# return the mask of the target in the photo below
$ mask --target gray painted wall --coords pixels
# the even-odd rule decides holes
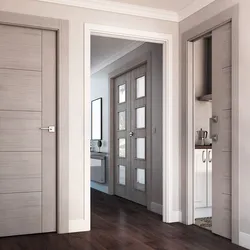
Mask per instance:
[[[103,139],[104,146],[102,150],[104,152],[108,152],[109,138],[109,122],[108,99],[109,92],[108,85],[109,87],[108,77],[110,73],[141,56],[148,52],[151,52],[152,60],[152,150],[152,202],[161,205],[156,207],[161,210],[162,200],[162,45],[156,44],[146,43],[141,46],[133,51],[129,53],[115,62],[109,65],[100,71],[92,75],[91,98],[94,99],[99,97],[103,97],[103,110],[104,114],[103,127]],[[101,190],[100,186],[99,184],[97,189]]]

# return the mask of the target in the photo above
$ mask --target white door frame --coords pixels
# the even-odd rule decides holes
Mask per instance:
[[[194,105],[195,95],[193,81],[193,43],[192,41],[203,35],[228,22],[231,21],[232,25],[232,242],[239,245],[239,193],[238,195],[239,187],[239,143],[238,114],[238,103],[239,99],[238,94],[238,52],[238,7],[232,7],[209,20],[190,30],[185,33],[182,38],[182,48],[186,60],[184,72],[186,87],[186,148],[186,189],[185,193],[186,201],[186,218],[185,223],[190,226],[194,221],[194,186],[193,182],[194,172],[194,158],[195,142],[194,119]]]
[[[174,147],[173,138],[179,138],[179,134],[174,134],[173,123],[173,110],[174,106],[173,85],[173,40],[171,34],[167,34],[143,31],[139,30],[121,28],[112,26],[106,26],[88,23],[84,25],[84,56],[84,70],[85,74],[84,97],[84,108],[85,116],[84,123],[85,145],[89,145],[90,141],[90,125],[89,121],[90,113],[90,85],[91,73],[90,62],[91,58],[90,55],[91,43],[90,41],[91,35],[95,35],[115,38],[126,39],[163,44],[163,123],[163,222],[169,223],[178,221],[173,210],[173,196],[178,200],[178,192],[174,192],[173,187],[173,182],[179,180],[173,180],[173,169],[177,167],[175,163],[179,159],[174,159],[174,152],[179,149]],[[90,203],[90,156],[89,147],[85,147],[84,158],[85,173],[84,177],[85,189],[89,193],[85,194],[85,206]],[[90,218],[90,205],[85,210],[85,218]]]

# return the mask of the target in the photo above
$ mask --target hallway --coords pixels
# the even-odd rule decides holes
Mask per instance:
[[[0,250],[117,250],[121,249],[136,250],[153,250],[151,249],[166,250],[239,250],[244,248],[233,245],[227,240],[212,234],[208,231],[199,228],[195,226],[186,226],[179,223],[169,224],[168,225],[161,222],[161,217],[148,211],[144,207],[119,198],[114,196],[110,196],[100,192],[92,190],[92,232],[60,235],[54,233],[39,235],[22,236],[3,238],[0,239]]]

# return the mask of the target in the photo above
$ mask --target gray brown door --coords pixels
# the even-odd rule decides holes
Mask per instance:
[[[231,42],[232,38],[231,27],[231,23],[230,23],[218,28],[212,32],[212,91],[213,97],[212,110],[213,116],[219,117],[217,122],[212,122],[212,135],[217,136],[213,142],[212,151],[213,149],[212,172],[212,232],[227,238],[231,238],[231,202],[232,194],[231,190],[232,184],[231,148],[232,122],[231,116],[232,110],[231,99],[232,101],[231,92],[231,65],[232,67],[231,58]]]
[[[3,25],[0,25],[0,236],[5,236],[56,231],[56,135],[51,127],[51,131],[40,129],[56,125],[56,32]]]
[[[149,81],[147,81],[147,64],[143,65],[124,74],[118,77],[114,80],[115,94],[114,102],[115,110],[115,165],[115,194],[122,197],[143,205],[147,205],[147,176],[149,176],[150,162],[150,141],[151,137],[150,128],[150,106],[148,102],[149,88]]]

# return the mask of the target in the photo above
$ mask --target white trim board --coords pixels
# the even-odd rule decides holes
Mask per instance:
[[[180,166],[175,164],[178,160],[175,155],[175,151],[179,151],[178,145],[175,144],[175,140],[180,136],[174,129],[174,123],[179,124],[179,120],[173,120],[173,110],[176,104],[176,99],[174,96],[173,88],[174,84],[173,77],[173,42],[171,34],[167,34],[137,30],[120,28],[111,26],[107,26],[92,24],[84,24],[84,52],[85,56],[84,69],[85,74],[84,95],[84,110],[86,119],[84,119],[84,124],[85,144],[88,145],[90,140],[90,123],[88,118],[90,117],[90,82],[91,77],[90,68],[90,43],[91,35],[98,35],[116,38],[121,38],[138,41],[159,43],[163,45],[163,89],[162,93],[163,103],[163,171],[163,222],[180,222],[179,212],[177,217],[174,210],[173,201],[174,197],[179,200],[179,194],[174,191],[173,187],[173,183],[179,183],[179,178],[174,178],[173,173]],[[84,157],[84,171],[85,195],[84,199],[85,209],[85,218],[90,218],[90,187],[89,189],[90,181],[90,163],[89,159],[90,157],[89,148],[85,146]]]
[[[117,60],[121,58],[130,52],[134,50],[143,44],[144,44],[144,42],[134,41],[130,43],[118,52],[113,55],[100,63],[94,67],[92,68],[91,73],[92,75],[96,73]]]
[[[240,232],[239,235],[239,245],[245,248],[250,249],[250,234],[245,234],[247,233]]]
[[[179,22],[198,11],[205,7],[216,0],[195,0],[194,2],[178,12],[162,9],[143,6],[144,5],[138,5],[116,2],[109,0],[36,0],[39,1],[60,4],[71,6],[84,8],[97,10],[129,15],[149,18],[168,21]]]

